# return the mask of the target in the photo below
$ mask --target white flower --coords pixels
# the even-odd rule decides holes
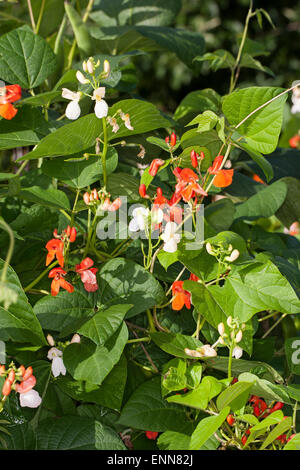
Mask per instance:
[[[67,118],[71,120],[75,120],[80,116],[81,112],[80,106],[79,105],[79,101],[81,97],[81,93],[79,92],[74,92],[66,88],[62,88],[62,97],[66,99],[70,100],[70,102],[67,106],[65,113]]]
[[[149,218],[150,213],[149,209],[142,206],[134,209],[132,213],[133,218],[132,219],[129,224],[129,230],[132,232],[136,232],[140,230],[142,231],[145,230],[146,223],[148,218]]]
[[[50,360],[52,360],[52,364],[51,369],[54,376],[55,377],[59,376],[60,374],[65,375],[66,375],[66,369],[64,365],[62,357],[63,353],[58,349],[54,347],[53,347],[48,351],[47,358]]]
[[[209,242],[207,243],[206,244],[206,249],[208,253],[208,254],[213,255],[214,253],[212,246]]]
[[[95,67],[93,58],[90,57],[87,62],[86,64],[87,70],[91,75],[95,72]]]
[[[177,248],[177,245],[180,241],[180,234],[176,233],[177,228],[177,224],[174,222],[167,222],[164,232],[161,236],[162,240],[166,243],[164,243],[163,250],[167,252],[172,253],[176,252]]]
[[[71,343],[79,343],[81,342],[81,338],[79,334],[75,333],[77,334],[74,334],[71,340]]]
[[[240,254],[239,250],[235,249],[234,249],[230,255],[230,256],[225,257],[225,261],[226,260],[230,262],[234,262],[237,258],[238,260],[238,258]]]
[[[156,208],[151,211],[151,222],[154,226],[161,223],[163,221],[164,215],[163,211],[160,208]]]
[[[236,343],[238,343],[242,340],[243,334],[241,330],[239,330],[237,334],[235,339]]]
[[[225,328],[223,323],[222,322],[218,324],[218,331],[221,337],[222,336],[223,336],[225,332]]]
[[[36,390],[31,389],[31,390],[25,393],[20,393],[20,403],[21,407],[37,408],[40,404],[41,404],[42,400],[39,394]]]
[[[237,346],[235,346],[234,350],[233,348],[232,356],[236,358],[236,359],[240,359],[242,357],[243,353],[243,349],[241,347]]]
[[[111,70],[110,64],[108,60],[104,60],[103,66],[104,74],[105,74],[105,78],[108,78],[110,74]]]
[[[103,99],[105,95],[105,87],[100,87],[94,90],[92,100],[95,100],[96,102],[94,110],[97,118],[101,119],[102,118],[107,116],[108,112],[108,106],[105,100]]]
[[[192,357],[213,357],[217,356],[217,353],[213,347],[208,344],[207,344],[196,350],[192,350],[187,348],[184,349],[185,354],[186,354]]]
[[[298,88],[294,88],[293,91],[292,100],[293,106],[292,104],[291,112],[292,114],[296,114],[296,113],[300,112],[300,89]]]
[[[82,72],[78,70],[76,73],[76,77],[78,81],[82,84],[88,84],[89,82],[89,80],[84,76]]]
[[[54,346],[55,344],[54,340],[52,336],[53,335],[48,334],[47,336],[47,340],[50,346]]]

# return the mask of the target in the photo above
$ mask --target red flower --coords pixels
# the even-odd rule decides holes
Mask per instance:
[[[145,184],[141,184],[139,187],[139,195],[143,198],[149,197],[148,195],[147,197],[146,191],[147,193],[147,189]]]
[[[220,187],[220,188],[229,186],[232,182],[234,171],[233,169],[227,170],[220,169],[224,158],[222,155],[218,155],[214,160],[213,164],[212,166],[208,168],[208,172],[213,175],[215,176],[213,183],[215,187]]]
[[[0,116],[4,118],[5,119],[10,120],[17,114],[17,110],[11,103],[15,102],[21,98],[21,88],[19,85],[15,84],[16,85],[11,85],[3,87],[0,91],[4,91],[3,95],[0,94]]]
[[[176,196],[182,197],[185,202],[189,202],[192,197],[196,194],[200,194],[207,197],[207,193],[201,187],[197,182],[199,179],[198,175],[192,170],[188,168],[184,168],[179,173],[177,168],[173,172],[177,178],[178,182],[176,186],[175,191]]]
[[[191,273],[189,279],[189,280],[196,281],[196,283],[199,279],[198,276],[194,275],[196,274]]]
[[[30,375],[26,380],[23,380],[20,384],[16,384],[16,392],[21,393],[26,393],[32,389],[36,384],[36,379],[34,375]]]
[[[175,281],[172,285],[172,294],[174,298],[173,297],[172,305],[172,309],[178,311],[182,309],[184,305],[189,309],[191,308],[191,303],[190,298],[191,296],[189,292],[183,289],[183,282],[185,281]]]
[[[47,248],[48,252],[46,260],[46,266],[48,266],[52,261],[55,257],[56,257],[59,264],[62,268],[64,265],[64,257],[63,253],[64,245],[63,241],[59,239],[51,239],[46,245],[46,250]]]
[[[146,433],[145,433],[147,438],[151,440],[156,440],[159,433],[158,432],[146,431]]]
[[[233,426],[235,422],[235,419],[233,415],[231,414],[229,414],[226,419],[228,424],[231,426]]]
[[[168,204],[168,202],[169,202],[167,198],[163,196],[163,192],[161,188],[159,186],[157,189],[157,195],[154,201],[154,205],[162,206],[163,205]]]
[[[149,174],[154,177],[157,174],[159,167],[165,164],[165,161],[160,159],[154,159],[151,163],[149,169]]]
[[[95,292],[98,288],[97,280],[96,278],[96,274],[98,270],[97,268],[92,268],[93,264],[94,264],[93,260],[87,257],[80,264],[76,265],[75,269],[77,273],[78,274],[79,274],[84,285],[85,290],[89,292]]]
[[[258,417],[264,413],[267,409],[267,405],[264,400],[261,399],[257,396],[251,396],[250,400],[250,403],[253,403],[253,411],[255,416]]]
[[[300,145],[300,135],[297,135],[296,133],[296,135],[289,139],[289,144],[291,148],[298,148]]]
[[[23,376],[23,380],[27,380],[31,375],[32,377],[33,371],[33,370],[31,366],[29,366],[24,372]]]
[[[48,276],[49,278],[53,278],[53,280],[51,284],[51,294],[52,296],[56,296],[59,292],[60,288],[61,287],[65,289],[70,293],[74,292],[74,287],[68,282],[64,279],[64,276],[68,273],[61,268],[55,268],[50,271]]]
[[[269,408],[269,413],[272,413],[283,408],[284,404],[283,402],[277,402],[270,410]]]

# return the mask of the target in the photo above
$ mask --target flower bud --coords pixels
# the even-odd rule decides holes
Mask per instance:
[[[15,379],[15,372],[12,368],[9,373],[7,379],[8,377],[8,381],[9,379],[11,383],[13,383]]]
[[[97,191],[95,187],[91,192],[92,197],[93,195],[93,200],[99,200],[99,196]]]
[[[19,370],[19,372],[23,378],[24,375],[26,370],[24,366],[25,365],[21,365],[18,370]]]
[[[240,359],[242,357],[243,353],[243,349],[238,346],[235,346],[232,353],[232,356],[236,358],[236,359]]]
[[[223,335],[225,331],[225,328],[223,323],[222,322],[218,324],[218,331],[220,335],[220,336],[224,336]]]
[[[232,316],[229,316],[227,319],[227,324],[230,328],[231,327],[232,321]]]
[[[241,330],[239,330],[236,336],[235,341],[237,343],[238,343],[242,340],[243,334]]]
[[[51,346],[54,346],[55,344],[55,342],[52,336],[53,335],[48,334],[47,337],[48,344]]]
[[[141,184],[139,187],[139,195],[143,198],[145,198],[147,196],[146,191],[146,186],[145,184]]]
[[[31,366],[29,366],[25,371],[24,376],[23,374],[23,379],[24,381],[28,379],[28,378],[32,376],[33,372],[33,370]]]
[[[112,212],[112,211],[116,211],[120,208],[122,203],[121,198],[116,198],[110,205],[109,209],[108,210]]]
[[[85,61],[83,61],[82,66],[84,72],[88,72],[87,66],[87,62]]]
[[[192,150],[190,154],[191,162],[193,167],[196,168],[198,167],[198,163],[197,154],[195,151],[196,150]]]
[[[162,197],[163,196],[163,192],[161,188],[159,187],[157,187],[157,197]]]
[[[160,166],[164,165],[165,161],[160,159],[154,159],[151,163],[149,169],[149,174],[154,177],[157,173]]]
[[[73,228],[72,226],[70,235],[69,239],[72,244],[76,239],[77,233],[77,232],[74,226]]]
[[[209,242],[207,243],[206,244],[206,251],[209,253],[207,254],[213,255],[214,253],[212,246]]]
[[[172,132],[170,140],[170,144],[172,148],[173,147],[176,145],[176,140],[177,138],[175,133],[173,132]]]
[[[88,192],[85,192],[83,196],[83,199],[86,205],[89,205],[90,201],[90,196]]]
[[[11,390],[11,385],[12,385],[11,381],[7,378],[4,383],[2,390],[2,395],[4,396],[8,396],[10,394]]]
[[[200,158],[199,156],[200,160],[204,160],[205,156],[204,152],[202,150],[200,153]]]
[[[87,62],[87,70],[91,75],[95,72],[95,68],[93,58],[89,58]]]
[[[218,340],[219,343],[223,345],[225,344],[225,342],[223,338],[223,337],[220,336]]]
[[[71,343],[80,343],[81,339],[80,335],[76,333],[77,334],[74,334],[71,340]]]
[[[86,84],[89,83],[89,80],[85,77],[81,71],[77,71],[76,73],[76,77],[78,81],[82,84]]]
[[[103,67],[103,68],[105,74],[105,78],[108,78],[110,74],[111,70],[111,68],[110,64],[108,60],[104,60]]]
[[[225,257],[225,260],[230,262],[234,262],[238,258],[240,254],[239,250],[235,249],[234,249],[230,255],[230,256]]]
[[[5,365],[0,365],[0,377],[5,374]]]
[[[168,145],[170,140],[169,136],[168,135],[165,139],[165,141]]]

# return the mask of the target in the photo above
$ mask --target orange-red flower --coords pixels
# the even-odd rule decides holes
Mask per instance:
[[[149,169],[149,174],[154,177],[157,174],[159,167],[165,164],[165,161],[160,159],[154,159],[151,163]]]
[[[56,296],[59,292],[60,288],[61,287],[65,289],[70,293],[74,292],[74,287],[68,282],[64,279],[64,276],[68,273],[61,268],[53,268],[49,273],[48,277],[53,279],[52,283],[51,284],[51,294],[52,296]]]
[[[189,280],[196,281],[196,283],[199,279],[198,276],[194,275],[196,274],[191,273],[189,279]]]
[[[0,91],[0,115],[2,117],[5,119],[10,120],[17,114],[17,110],[11,103],[15,102],[21,98],[21,87],[16,84],[15,85],[11,85],[3,87]],[[2,89],[4,94],[1,94]]]
[[[220,188],[229,186],[232,182],[234,171],[233,169],[226,170],[220,169],[224,158],[222,155],[218,155],[214,160],[213,165],[207,169],[210,174],[215,176],[213,182],[214,186],[216,187],[220,187]]]
[[[98,270],[97,268],[92,268],[93,264],[94,264],[93,260],[87,257],[80,264],[76,265],[75,269],[77,274],[79,274],[84,285],[85,290],[89,292],[95,292],[98,288],[97,280],[96,278],[96,274]]]
[[[176,196],[182,197],[185,202],[189,202],[191,198],[195,196],[196,194],[200,194],[207,197],[207,194],[201,186],[197,183],[199,179],[198,175],[192,170],[188,168],[185,168],[180,171],[179,172],[177,167],[173,172],[178,180],[177,184],[175,188],[175,192]]]
[[[147,438],[151,440],[156,440],[157,437],[159,433],[158,432],[146,431],[146,433],[145,433]]]
[[[173,297],[172,305],[172,309],[178,311],[182,309],[184,305],[189,309],[191,308],[191,302],[190,300],[191,296],[189,292],[183,289],[183,282],[185,281],[175,281],[172,285],[172,294],[174,298]]]
[[[46,266],[48,266],[52,261],[55,257],[56,257],[59,264],[62,268],[64,265],[64,256],[63,251],[64,247],[64,243],[62,240],[53,238],[46,245],[46,250],[47,248],[48,252],[46,259]]]
[[[296,135],[289,139],[289,144],[291,148],[299,148],[300,146],[300,135],[297,135],[296,133]]]

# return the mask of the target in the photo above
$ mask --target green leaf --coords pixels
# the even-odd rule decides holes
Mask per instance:
[[[157,346],[167,353],[177,357],[186,358],[190,358],[190,356],[185,353],[184,350],[186,348],[194,350],[204,345],[198,340],[190,336],[183,335],[179,333],[174,333],[156,332],[150,334],[151,338]]]
[[[251,149],[266,154],[270,153],[276,148],[282,124],[283,107],[288,95],[284,94],[272,102],[254,113],[238,128],[238,132],[246,137],[246,141]],[[251,87],[236,91],[225,97],[222,108],[230,124],[236,126],[246,118],[251,113],[281,93],[284,89],[273,87]]]
[[[100,385],[108,374],[119,361],[128,338],[128,331],[125,323],[123,323],[121,327],[112,335],[104,345],[98,346],[87,340],[83,340],[79,343],[71,343],[64,351],[63,359],[66,367],[75,380],[84,380],[91,383]]]
[[[43,83],[46,78],[56,69],[56,57],[49,45],[43,38],[33,33],[30,27],[26,25],[16,29],[0,37],[0,78],[10,83],[17,83],[24,88],[34,88]]]
[[[276,211],[281,207],[285,200],[287,193],[287,186],[285,182],[280,180],[263,189],[253,196],[246,201],[236,206],[235,218],[238,219],[242,218],[248,220],[253,220],[262,217],[269,217],[275,214]]]
[[[290,404],[289,394],[285,387],[271,383],[268,380],[262,379],[252,373],[246,372],[239,375],[239,381],[252,382],[251,394],[256,395],[262,397],[267,401],[279,401],[284,402]]]
[[[71,24],[75,37],[77,45],[83,57],[91,55],[93,51],[93,42],[86,25],[83,21],[80,14],[69,4],[66,1],[64,4],[66,13]]]
[[[227,231],[232,224],[234,219],[236,207],[233,202],[229,198],[225,198],[210,204],[205,207],[205,219],[213,229],[217,232]]]
[[[37,450],[124,450],[126,449],[122,441],[116,432],[109,427],[91,418],[75,416],[66,416],[59,419],[53,418],[42,421],[39,425],[37,431],[38,440],[37,445]]]
[[[95,144],[95,140],[100,134],[102,130],[102,120],[98,119],[94,114],[89,114],[73,122],[65,125],[42,139],[35,149],[22,157],[18,160],[28,160],[35,159],[47,156],[55,157],[74,154],[85,150]]]
[[[102,26],[106,27],[111,26],[134,25],[166,26],[173,23],[181,8],[181,0],[165,0],[163,3],[159,0],[144,0],[143,4],[129,3],[125,3],[121,0],[103,0],[95,5],[90,15],[91,19],[97,23],[98,27]]]
[[[112,140],[127,136],[144,133],[160,128],[165,128],[170,126],[170,121],[163,116],[156,107],[155,105],[141,100],[133,99],[129,99],[125,100],[122,100],[114,104],[109,110],[109,116],[113,116],[121,109],[125,114],[129,113],[131,124],[134,130],[129,130],[126,128],[124,123],[119,116],[115,116],[120,127],[119,131],[115,135],[112,131],[111,126],[108,127],[108,139]]]
[[[55,160],[44,159],[41,169],[43,173],[49,176],[54,177],[74,188],[78,189],[82,189],[87,187],[93,183],[99,181],[100,177],[103,173],[101,158],[96,156],[91,156],[87,159],[78,161],[70,160],[71,161],[59,159],[59,162]],[[111,173],[116,169],[118,162],[118,156],[117,151],[112,147],[109,146],[106,159],[106,166],[107,174]]]
[[[127,314],[127,318],[134,316],[156,305],[160,305],[165,299],[164,291],[159,282],[148,272],[144,268],[133,261],[128,259],[119,258],[115,258],[104,264],[99,273],[102,293],[102,297],[101,301],[108,306],[114,304],[126,303],[134,305]]]
[[[192,92],[187,94],[183,100],[181,101],[176,110],[173,118],[181,124],[186,125],[194,117],[200,113],[205,111],[210,110],[216,113],[219,111],[220,100],[221,96],[212,89],[209,88],[201,90]]]
[[[198,124],[197,131],[199,132],[203,132],[212,130],[215,126],[218,120],[218,116],[212,111],[209,110],[205,111],[201,114],[197,116],[190,122],[185,126],[192,126]]]
[[[65,210],[70,209],[70,203],[68,198],[66,194],[62,191],[51,187],[47,189],[38,186],[34,186],[29,188],[22,188],[17,196],[28,201],[42,205],[47,207],[51,207]]]
[[[190,392],[179,395],[174,395],[167,398],[168,403],[174,403],[185,406],[197,409],[206,409],[209,401],[217,395],[222,390],[222,386],[215,377],[206,376],[202,381],[198,387],[194,390]]]
[[[274,175],[273,168],[270,162],[265,158],[258,151],[254,151],[250,149],[246,143],[239,143],[238,146],[245,150],[255,163],[261,168],[265,175],[268,183],[271,179],[273,179]]]
[[[234,384],[235,385],[230,386],[219,395],[217,401],[217,406],[219,410],[221,410],[228,405],[233,412],[237,411],[241,409],[247,403],[248,399],[252,385],[252,382],[245,382],[238,380],[240,381]]]
[[[225,407],[220,413],[219,415],[206,418],[202,419],[196,428],[191,437],[190,446],[190,450],[199,450],[205,443],[219,428],[222,425],[229,413],[230,409],[229,407]]]
[[[186,434],[181,433],[172,431],[166,431],[158,437],[157,444],[160,450],[187,450],[189,449],[190,441],[190,436]]]
[[[25,422],[25,423],[16,424],[12,424],[6,425],[5,430],[10,433],[7,435],[1,434],[1,428],[0,431],[1,437],[4,437],[8,450],[13,450],[17,451],[26,450],[36,450],[36,436],[34,432],[30,423]]]
[[[283,204],[279,208],[276,213],[276,217],[282,222],[285,227],[289,227],[294,222],[300,219],[300,210],[298,202],[300,197],[300,182],[298,178],[294,177],[285,177],[280,179],[280,182],[285,182],[287,189],[287,194]]]
[[[184,62],[187,66],[192,68],[194,56],[203,54],[205,47],[205,42],[203,37],[200,33],[187,30],[163,27],[139,26],[135,29],[142,35],[156,42],[160,46],[175,53],[182,62]]]
[[[222,143],[216,131],[212,130],[205,132],[201,133],[197,132],[197,129],[191,129],[183,134],[181,138],[181,144],[182,148],[187,151],[181,154],[180,157],[184,157],[183,165],[186,165],[186,162],[190,163],[190,151],[194,148],[199,154],[199,151],[203,150],[205,154],[205,158],[202,163],[201,167],[204,171],[210,166],[213,159],[219,153]]]
[[[132,305],[121,304],[119,305],[114,305],[107,309],[103,311],[98,312],[77,331],[84,336],[89,338],[96,344],[100,346],[104,344],[113,334],[117,330],[121,324],[126,314]]]
[[[233,67],[235,63],[235,59],[234,58],[230,52],[223,49],[218,49],[218,50],[204,54],[202,57],[196,57],[195,56],[194,61],[201,61],[199,62],[205,61],[209,61],[210,63],[210,68],[214,71],[218,71],[216,70],[227,68],[231,68]]]
[[[56,382],[62,391],[77,401],[89,402],[98,404],[111,409],[119,411],[121,409],[123,398],[127,377],[127,362],[124,354],[122,355],[119,361],[105,378],[100,386],[86,381],[76,381],[68,374],[65,376],[59,376]]]
[[[300,434],[298,433],[287,443],[283,449],[284,450],[300,450]]]
[[[97,301],[98,293],[88,293],[80,282],[80,285],[75,287],[75,291],[71,294],[65,291],[61,291],[57,296],[45,296],[37,302],[34,307],[34,311],[44,329],[61,332],[61,337],[77,332],[77,329],[81,327],[83,323],[90,319],[97,311]]]
[[[24,292],[18,277],[13,269],[9,265],[6,276],[5,288],[10,289],[17,294],[17,301],[10,304],[7,310],[0,304],[0,321],[1,325],[0,334],[0,338],[5,341],[10,339],[10,340],[23,343],[29,342],[35,345],[44,345],[46,343],[41,326]],[[0,259],[0,277],[4,266],[4,261]]]
[[[140,385],[127,402],[123,409],[118,423],[125,426],[129,426],[137,429],[161,432],[169,430],[174,431],[182,430],[183,423],[185,420],[185,411],[176,405],[170,404],[162,398],[161,393],[160,379],[157,377]]]

